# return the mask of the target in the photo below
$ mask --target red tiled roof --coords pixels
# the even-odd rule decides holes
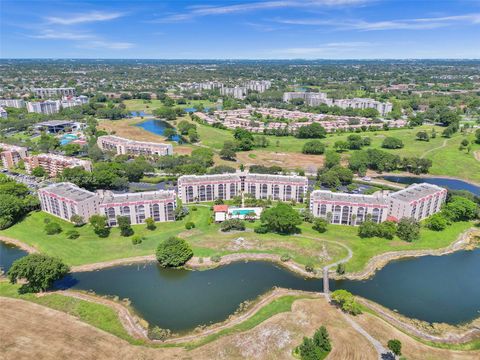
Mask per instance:
[[[392,216],[388,216],[386,220],[388,221],[397,222],[398,222],[398,219],[396,217]]]
[[[214,205],[213,207],[213,211],[216,212],[227,212],[228,210],[228,205]]]

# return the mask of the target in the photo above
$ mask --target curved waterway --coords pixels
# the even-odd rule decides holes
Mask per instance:
[[[443,187],[453,190],[466,190],[480,197],[480,187],[464,181],[457,179],[446,178],[436,177],[415,177],[401,176],[389,175],[387,176],[383,176],[383,179],[394,182],[405,184],[410,184],[424,182],[429,183]]]
[[[137,264],[114,267],[96,271],[70,274],[55,285],[59,289],[92,290],[98,294],[130,299],[138,314],[152,324],[179,332],[191,329],[199,325],[223,321],[236,310],[241,302],[253,299],[276,286],[286,288],[311,291],[323,291],[322,279],[305,279],[273,263],[252,261],[235,263],[206,271],[194,271],[162,268],[156,263]],[[472,251],[462,251],[442,256],[427,256],[393,261],[377,272],[372,278],[362,281],[330,280],[330,290],[345,289],[369,299],[409,317],[431,322],[444,322],[452,324],[467,322],[480,316],[480,248]],[[26,255],[25,251],[0,241],[0,266],[5,272],[16,259]]]
[[[165,121],[152,118],[149,119],[138,124],[136,126],[143,128],[145,130],[155,134],[163,136],[166,128],[172,128],[174,127]],[[182,143],[182,138],[178,135],[172,136],[172,140],[178,143]]]
[[[137,312],[150,323],[177,331],[188,330],[202,324],[209,324],[224,320],[237,309],[241,302],[253,299],[269,290],[274,286],[309,291],[323,291],[322,279],[305,279],[274,264],[267,262],[242,262],[204,271],[195,271],[168,269],[163,269],[155,263],[120,266],[93,272],[75,273],[58,283],[57,287],[90,290],[103,295],[116,295],[122,298],[129,298]],[[374,301],[407,316],[430,322],[444,322],[454,324],[466,322],[480,315],[480,248],[473,251],[462,251],[440,257],[430,256],[413,258],[391,262],[370,279],[363,281],[330,281],[330,289],[345,289]]]

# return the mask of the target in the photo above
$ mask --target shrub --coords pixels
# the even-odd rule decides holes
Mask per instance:
[[[445,229],[449,224],[449,222],[446,218],[442,212],[433,215],[428,218],[425,222],[425,226],[431,230],[436,231],[441,231]]]
[[[130,217],[124,216],[117,216],[117,222],[120,229],[121,236],[126,237],[133,235],[134,232],[130,224]]]
[[[193,255],[193,251],[188,243],[183,239],[176,237],[170,237],[160,243],[157,248],[156,255],[158,262],[164,267],[177,267],[185,264]]]
[[[59,259],[40,254],[30,254],[20,259],[15,261],[9,270],[7,274],[11,283],[16,283],[18,279],[26,279],[28,283],[23,285],[20,290],[22,292],[37,292],[47,290],[54,282],[67,274],[70,269]]]
[[[318,360],[326,358],[328,354],[332,349],[328,333],[326,328],[322,326],[315,332],[313,338],[304,337],[302,343],[296,348],[294,352],[298,355],[301,360]]]
[[[449,220],[456,222],[457,221],[464,221],[473,219],[477,217],[477,204],[474,202],[464,197],[458,196],[453,196],[450,200],[444,207],[443,212]]]
[[[404,147],[403,141],[399,139],[394,137],[386,137],[383,141],[381,146],[383,147],[381,148],[394,149],[399,149]]]
[[[156,225],[154,219],[150,217],[150,218],[145,219],[145,222],[147,226],[146,226],[148,230],[154,230],[156,229]]]
[[[322,218],[318,218],[314,220],[314,225],[313,223],[312,229],[322,233],[326,232],[328,224],[327,220],[326,220]]]
[[[240,231],[244,231],[246,227],[244,221],[242,221],[238,219],[229,219],[222,222],[221,227],[221,231],[226,232],[234,230]]]
[[[155,327],[149,327],[148,332],[148,337],[153,340],[161,340],[161,341],[165,340],[171,336],[171,330],[168,329],[164,329],[157,326],[153,326]]]
[[[47,235],[52,235],[60,233],[62,230],[61,226],[58,223],[54,222],[50,222],[45,225],[45,231]]]
[[[219,255],[214,255],[210,257],[210,260],[213,262],[217,263],[221,261],[221,256]]]
[[[143,237],[139,235],[134,235],[131,240],[133,245],[137,245],[142,243],[143,239]]]
[[[311,273],[315,272],[314,264],[310,262],[305,265],[305,270],[308,272],[313,272]]]
[[[67,232],[66,235],[68,239],[77,239],[80,235],[80,233],[76,230],[71,230]]]
[[[401,340],[394,339],[392,339],[388,341],[387,346],[396,356],[400,356],[401,354],[401,349],[402,345],[400,341]]]
[[[360,305],[356,302],[354,297],[351,293],[346,290],[336,290],[331,294],[331,298],[333,302],[339,305],[343,311],[347,312],[353,315],[357,315],[362,313]]]
[[[267,227],[269,231],[276,232],[282,234],[289,234],[294,233],[298,231],[297,225],[300,225],[302,222],[300,215],[293,207],[287,204],[283,203],[279,203],[275,206],[262,212],[261,219],[262,225]]]
[[[75,224],[74,225],[78,227],[84,225],[85,223],[85,221],[83,217],[77,214],[75,214],[71,216],[70,221]]]
[[[290,260],[291,260],[291,256],[288,254],[282,254],[280,259],[282,262],[286,262]]]
[[[260,234],[264,234],[268,233],[268,228],[266,226],[262,225],[258,226],[254,228],[254,232]]]
[[[345,274],[345,264],[343,263],[339,263],[337,266],[336,270],[337,274],[341,275]]]
[[[185,228],[188,230],[195,228],[195,223],[190,221],[185,224]]]
[[[414,219],[407,218],[403,218],[398,222],[396,233],[399,238],[404,241],[411,242],[418,239],[420,235],[420,226],[418,222]]]
[[[360,225],[358,231],[358,235],[363,238],[378,237],[389,239],[393,239],[396,232],[396,224],[392,222],[388,221],[378,224],[371,221],[366,221]]]
[[[198,210],[196,206],[194,206],[190,209],[193,211],[197,211]]]
[[[325,151],[325,146],[321,141],[317,140],[312,140],[314,141],[309,141],[305,143],[302,149],[302,153],[307,154],[323,154]]]

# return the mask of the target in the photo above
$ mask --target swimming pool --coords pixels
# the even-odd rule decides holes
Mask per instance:
[[[70,142],[78,139],[78,136],[77,136],[73,134],[65,134],[61,137],[60,142],[61,145],[65,145],[69,143],[71,143]]]
[[[237,210],[232,210],[231,213],[233,215],[246,215],[252,213],[256,213],[254,209],[235,209]]]

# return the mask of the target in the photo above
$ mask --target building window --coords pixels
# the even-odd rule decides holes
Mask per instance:
[[[320,216],[325,217],[327,213],[327,208],[326,204],[322,204],[320,207],[320,208],[319,212]]]
[[[166,220],[171,221],[175,220],[175,216],[174,205],[173,203],[167,203],[165,207],[166,216]]]
[[[145,209],[144,205],[136,205],[136,217],[137,223],[143,223],[145,220]]]
[[[159,204],[153,204],[152,207],[152,211],[151,209],[152,215],[152,219],[153,217],[154,221],[160,221],[160,209]]]
[[[345,225],[347,225],[349,224],[350,212],[350,208],[347,206],[343,206],[342,213],[342,218],[341,223]]]
[[[207,201],[212,201],[213,199],[213,189],[212,185],[207,185],[206,188],[206,197]]]
[[[68,220],[69,218],[67,204],[64,202],[62,202],[62,203],[64,218]]]
[[[361,207],[360,206],[357,210],[357,213],[356,224],[360,224],[364,222],[365,218],[365,208]]]
[[[372,212],[372,221],[375,223],[379,223],[380,217],[380,210],[378,208],[374,208]]]
[[[340,222],[341,210],[341,206],[338,206],[338,205],[334,207],[333,217],[332,222],[335,224],[339,224]]]
[[[266,184],[262,184],[260,188],[260,198],[265,199],[268,197],[268,185]]]
[[[237,193],[236,189],[236,185],[237,184],[233,183],[228,184],[230,185],[230,198],[231,198],[235,197]]]
[[[280,190],[279,185],[274,185],[273,190],[273,198],[274,200],[278,200],[279,198]]]
[[[194,200],[193,190],[193,186],[189,186],[187,187],[186,200],[188,202],[190,202]]]
[[[297,195],[296,197],[297,201],[302,202],[303,202],[304,191],[304,187],[302,186],[298,186],[297,189]]]
[[[109,226],[114,226],[117,224],[116,219],[116,213],[114,208],[112,207],[108,208],[105,211],[107,218],[107,219]]]
[[[204,201],[206,200],[206,196],[205,187],[206,186],[202,185],[199,188],[199,199],[200,201]]]
[[[219,184],[218,187],[218,198],[224,200],[225,198],[225,186],[227,185],[223,184]]]
[[[292,194],[292,187],[289,185],[288,184],[285,188],[285,199],[286,201],[291,200]]]

